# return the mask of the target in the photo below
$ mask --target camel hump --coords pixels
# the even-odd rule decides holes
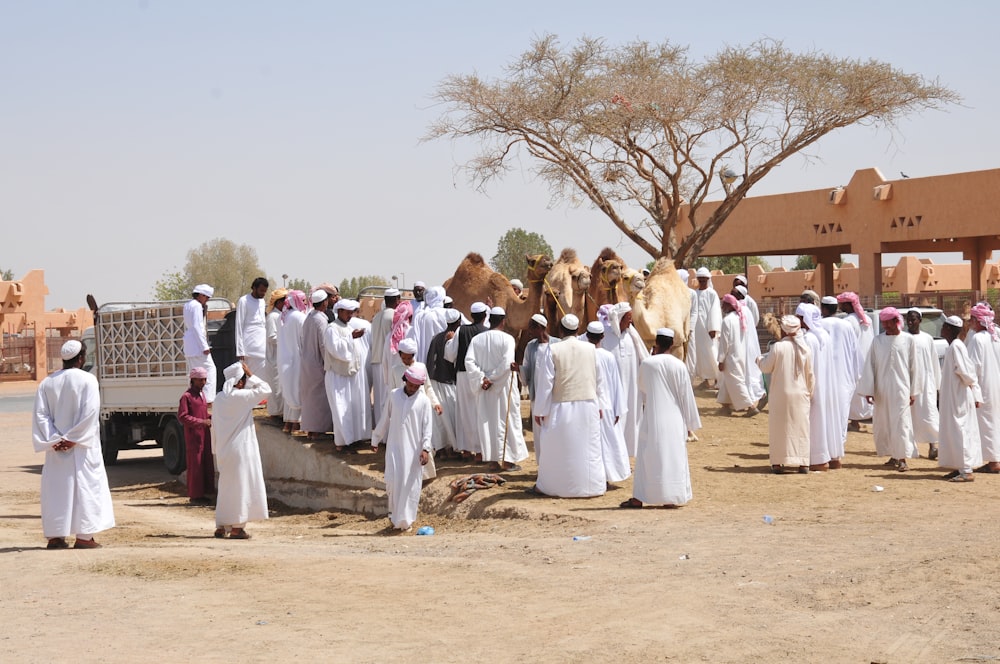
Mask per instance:
[[[577,261],[577,254],[575,250],[571,248],[564,248],[561,253],[559,258],[557,262],[564,263],[571,263]]]
[[[485,261],[481,254],[475,252],[471,252],[466,255],[464,261],[477,266],[485,265]]]
[[[614,250],[610,247],[606,247],[601,250],[597,261],[620,260],[618,256]]]
[[[676,272],[674,262],[672,259],[665,257],[661,257],[657,259],[650,273],[650,277],[655,275],[668,273],[671,272]]]

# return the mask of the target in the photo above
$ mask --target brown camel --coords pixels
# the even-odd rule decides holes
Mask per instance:
[[[563,250],[559,258],[554,264],[546,279],[543,300],[544,313],[549,321],[549,330],[551,334],[558,331],[561,319],[568,314],[575,314],[585,325],[586,321],[586,301],[591,281],[590,271],[579,259],[575,250],[568,248]]]
[[[614,304],[627,300],[628,294],[623,292],[619,285],[623,271],[627,269],[626,263],[613,249],[606,247],[600,252],[591,269],[591,281],[585,314],[585,320],[591,321],[596,319],[597,310],[604,304]]]
[[[506,277],[490,268],[479,253],[471,252],[462,261],[451,278],[444,283],[447,294],[453,298],[455,307],[467,317],[471,315],[469,309],[473,302],[481,301],[491,306],[501,306],[507,311],[506,330],[518,339],[521,331],[527,328],[531,315],[540,311],[542,298],[543,281],[553,266],[552,258],[542,255],[525,255],[527,273],[525,277],[527,296],[523,299],[516,294]]]
[[[684,342],[690,334],[690,295],[686,286],[678,276],[672,259],[660,257],[656,262],[650,274],[646,279],[645,288],[636,295],[632,303],[634,325],[645,343],[652,344],[655,339],[655,330],[665,327],[672,329],[675,334],[675,342],[671,352],[680,359],[684,360]]]

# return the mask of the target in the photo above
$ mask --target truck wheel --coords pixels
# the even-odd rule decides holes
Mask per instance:
[[[162,440],[163,456],[166,469],[171,475],[178,475],[186,469],[186,457],[185,442],[182,425],[176,420],[172,420],[165,426]]]
[[[103,459],[105,466],[112,466],[117,464],[119,450],[117,442],[111,434],[109,421],[102,421],[100,424],[100,434]]]

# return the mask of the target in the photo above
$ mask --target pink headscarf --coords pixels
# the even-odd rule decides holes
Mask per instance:
[[[740,302],[736,297],[729,293],[723,296],[722,301],[730,305],[737,313],[740,320],[741,330],[746,330],[746,322],[743,308]]]
[[[860,325],[870,327],[871,323],[863,308],[860,304],[859,299],[856,293],[847,291],[836,296],[838,303],[849,302],[853,305],[854,312],[860,320]]]
[[[396,306],[393,316],[393,321],[390,338],[390,348],[393,353],[398,353],[398,344],[405,336],[410,327],[410,321],[413,311],[411,300],[403,300]]]
[[[304,291],[292,289],[287,292],[284,309],[281,314],[281,319],[283,323],[292,310],[299,311],[305,313],[306,309],[306,297]]]
[[[988,304],[983,303],[979,303],[971,308],[971,316],[977,320],[982,325],[983,325],[990,334],[993,340],[998,340],[998,334],[994,322],[995,316],[995,312],[990,308]]]
[[[885,322],[895,318],[898,322],[899,327],[902,329],[904,324],[903,321],[903,317],[895,307],[885,307],[879,313],[879,321]]]
[[[189,377],[193,379],[207,379],[208,375],[207,369],[203,367],[195,367],[190,370]]]

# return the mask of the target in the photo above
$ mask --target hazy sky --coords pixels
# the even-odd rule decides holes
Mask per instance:
[[[619,43],[637,38],[688,45],[696,57],[764,37],[778,38],[795,50],[820,49],[839,56],[882,59],[908,71],[938,78],[964,96],[964,105],[907,119],[896,136],[859,127],[830,135],[813,150],[821,162],[793,159],[772,173],[751,196],[845,185],[855,170],[875,166],[892,180],[902,170],[912,177],[995,168],[1000,138],[996,129],[999,4],[981,2],[889,3],[554,1],[364,3],[215,1],[64,2],[0,0],[0,215],[3,225],[0,265],[22,275],[31,268],[45,268],[51,307],[81,307],[89,291],[101,302],[147,298],[162,273],[182,267],[188,250],[216,236],[255,246],[269,278],[285,274],[317,282],[373,273],[441,283],[469,250],[492,256],[500,235],[516,225],[542,234],[555,249],[574,246],[588,265],[604,245],[614,246],[633,265],[649,259],[626,242],[602,215],[585,208],[549,207],[545,186],[518,172],[483,196],[453,169],[475,146],[419,142],[438,112],[429,101],[436,84],[449,73],[496,74],[538,35],[555,32],[566,43],[586,34]]]

